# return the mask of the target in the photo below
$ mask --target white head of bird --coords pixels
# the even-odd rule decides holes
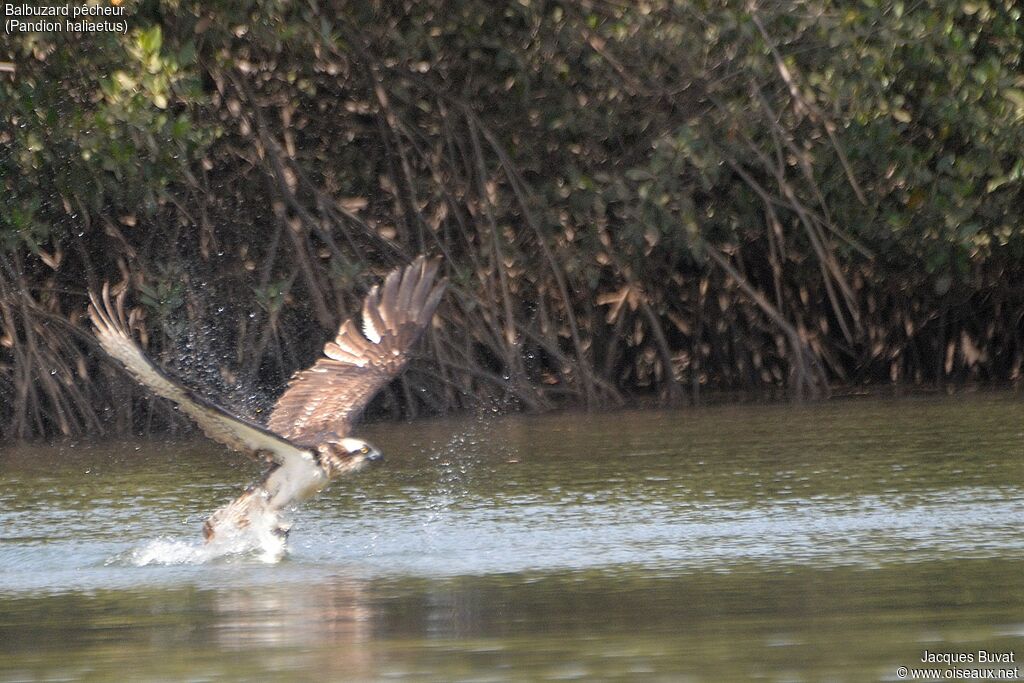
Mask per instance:
[[[362,439],[351,437],[344,437],[334,441],[327,441],[317,446],[316,452],[321,464],[332,479],[339,476],[356,472],[371,464],[378,463],[383,460],[383,455],[378,449]]]

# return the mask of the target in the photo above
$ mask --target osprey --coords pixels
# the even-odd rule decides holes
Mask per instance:
[[[266,427],[232,414],[197,395],[157,367],[134,341],[124,310],[123,293],[112,306],[107,283],[100,298],[91,293],[89,311],[99,343],[108,354],[119,361],[136,380],[157,395],[175,402],[212,440],[255,458],[267,458],[272,464],[265,476],[232,502],[214,512],[203,525],[206,541],[250,527],[255,519],[269,520],[275,533],[284,537],[288,528],[280,522],[280,512],[315,495],[337,477],[358,471],[384,456],[366,441],[349,436],[354,421],[378,392],[400,373],[409,360],[410,350],[429,325],[447,283],[434,284],[439,263],[420,257],[407,267],[393,270],[380,286],[374,286],[363,302],[361,331],[350,318],[341,325],[334,340],[324,345],[323,356],[310,367],[295,374],[274,406]]]

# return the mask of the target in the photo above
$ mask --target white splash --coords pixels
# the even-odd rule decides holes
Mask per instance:
[[[277,516],[268,515],[256,518],[247,529],[221,530],[211,542],[177,540],[165,537],[154,540],[121,556],[120,560],[139,567],[151,565],[190,565],[203,564],[223,557],[241,555],[255,555],[260,561],[271,564],[279,562],[287,553],[286,538],[274,531],[281,522]]]
[[[149,542],[144,546],[133,550],[114,560],[126,560],[128,564],[141,567],[151,565],[178,565],[201,564],[213,558],[205,545],[199,545],[167,538],[162,538]]]

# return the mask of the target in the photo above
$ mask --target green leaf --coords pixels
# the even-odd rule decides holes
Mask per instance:
[[[1014,88],[1010,88],[1002,91],[1002,96],[1015,105],[1019,113],[1024,113],[1024,90]]]
[[[138,43],[144,54],[151,55],[159,52],[162,45],[162,31],[160,25],[155,25],[149,29],[139,32]]]

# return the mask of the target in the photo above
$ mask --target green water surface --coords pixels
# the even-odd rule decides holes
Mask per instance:
[[[259,476],[259,467],[210,443],[121,442],[12,447],[0,451],[0,681],[69,680],[468,680],[898,681],[898,666],[920,667],[923,652],[1000,651],[1024,657],[1024,404],[1014,396],[995,394],[932,399],[834,401],[823,405],[718,407],[680,411],[465,419],[368,426],[360,432],[387,453],[384,466],[339,483],[295,514],[287,559],[270,565],[254,555],[205,556],[198,529],[207,514]]]

